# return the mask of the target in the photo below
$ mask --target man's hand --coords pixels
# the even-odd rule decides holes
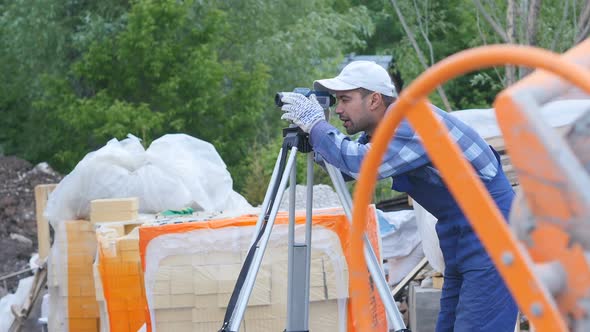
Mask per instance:
[[[281,101],[285,104],[280,108],[285,112],[280,119],[288,120],[291,121],[302,129],[304,132],[309,133],[315,124],[322,120],[325,120],[325,115],[323,109],[313,94],[308,98],[301,94],[290,92],[284,92]]]

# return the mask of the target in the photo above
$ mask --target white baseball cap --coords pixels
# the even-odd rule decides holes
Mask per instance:
[[[345,66],[342,70],[339,75],[334,78],[328,79],[323,79],[314,81],[314,90],[325,91],[332,93],[336,91],[346,91],[361,88],[380,93],[387,96],[397,97],[397,93],[389,75],[385,69],[373,61],[366,61],[354,61]]]

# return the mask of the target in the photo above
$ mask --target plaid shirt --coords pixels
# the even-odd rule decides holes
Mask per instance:
[[[397,129],[393,139],[390,143],[378,171],[378,178],[382,179],[399,175],[423,167],[423,174],[412,174],[427,178],[432,183],[443,184],[439,171],[434,168],[421,143],[421,139],[411,127],[408,121],[404,119]],[[310,133],[310,141],[315,152],[320,154],[324,160],[337,168],[344,174],[356,179],[358,178],[362,161],[370,148],[369,137],[363,133],[356,142],[325,121],[321,121],[313,127]],[[432,105],[433,111],[449,130],[451,138],[457,143],[463,152],[463,154],[472,165],[481,179],[486,182],[494,178],[498,171],[499,164],[488,144],[471,128],[452,115]]]

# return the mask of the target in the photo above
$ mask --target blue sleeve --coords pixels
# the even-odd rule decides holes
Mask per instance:
[[[371,147],[371,143],[363,144],[352,140],[337,129],[324,120],[313,127],[310,133],[310,141],[315,151],[321,155],[325,161],[340,169],[343,173],[357,180],[360,171],[360,167],[364,158]],[[430,162],[422,146],[418,137],[407,121],[402,121],[393,139],[390,143],[386,152],[382,163],[378,170],[378,178],[381,179],[397,175],[419,167]]]

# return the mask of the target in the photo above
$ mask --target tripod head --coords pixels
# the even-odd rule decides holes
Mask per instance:
[[[283,147],[289,149],[292,147],[297,147],[298,152],[304,153],[308,153],[314,150],[313,149],[309,141],[309,134],[304,132],[302,129],[295,125],[291,125],[288,127],[282,129],[284,138]]]

